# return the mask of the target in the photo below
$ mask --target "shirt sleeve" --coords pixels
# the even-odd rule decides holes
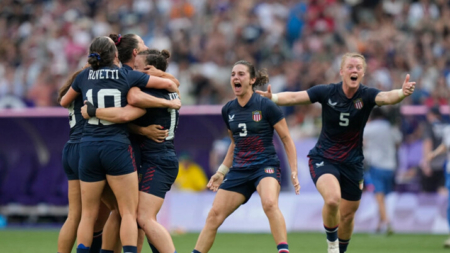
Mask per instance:
[[[273,126],[278,123],[278,122],[284,118],[284,116],[280,108],[272,101],[268,99],[263,99],[263,103],[262,112],[264,118],[265,116],[268,122],[269,122],[271,126]]]
[[[131,87],[135,87],[145,88],[147,84],[150,77],[149,75],[136,71],[129,71],[127,77],[129,86]]]
[[[322,103],[325,94],[328,94],[328,91],[330,86],[325,84],[321,84],[323,85],[317,85],[312,87],[307,90],[308,95],[310,99],[311,103],[313,103],[317,102]]]
[[[229,104],[227,103],[224,107],[223,105],[222,112],[222,116],[223,120],[225,123],[228,129],[230,130],[230,126],[228,120],[227,115]]]
[[[82,77],[85,72],[86,71],[81,71],[83,72],[80,72],[80,74],[78,74],[71,85],[71,86],[76,92],[81,93],[81,89]],[[87,71],[89,70],[85,70]]]
[[[367,100],[371,106],[375,106],[376,104],[375,99],[378,94],[380,91],[379,89],[373,88],[369,87],[371,88],[367,88],[366,94]]]

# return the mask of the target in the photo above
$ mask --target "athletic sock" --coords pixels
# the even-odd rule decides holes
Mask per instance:
[[[102,249],[101,248],[100,253],[114,253],[114,251],[112,250],[106,250]]]
[[[339,239],[339,247],[340,253],[343,253],[347,251],[347,248],[349,244],[350,239],[347,240]]]
[[[89,253],[89,247],[84,246],[83,244],[79,244],[77,247],[77,251],[75,252],[80,253]]]
[[[289,253],[288,245],[287,242],[282,242],[277,245],[278,253]]]
[[[194,253],[202,253],[200,252],[195,249],[191,252]]]
[[[324,225],[324,227],[326,231],[327,240],[330,242],[333,242],[337,240],[338,238],[338,226],[340,225],[338,225],[334,227],[330,228]]]
[[[102,232],[104,231],[100,230],[102,231],[94,232],[93,236],[93,240],[91,245],[89,253],[99,253],[101,249],[102,241]]]
[[[137,247],[135,246],[123,246],[123,252],[126,253],[137,253]]]

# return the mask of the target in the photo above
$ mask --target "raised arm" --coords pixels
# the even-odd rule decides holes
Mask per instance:
[[[75,99],[79,94],[79,93],[75,91],[71,86],[63,97],[62,97],[60,101],[60,105],[63,107],[68,108],[70,105]]]
[[[278,122],[278,123],[274,125],[274,128],[277,132],[280,138],[283,143],[288,159],[291,171],[291,181],[295,189],[296,194],[298,195],[300,190],[300,185],[298,179],[297,157],[295,145],[290,135],[287,125],[286,121],[283,117],[283,119]]]
[[[228,173],[229,169],[232,165],[235,146],[235,144],[232,132],[229,129],[228,131],[231,141],[228,150],[223,162],[219,167],[217,171],[211,178],[207,185],[207,188],[215,192],[217,191],[225,176]]]
[[[85,105],[81,109],[82,114],[85,119],[90,119],[88,118],[94,117],[116,123],[125,123],[136,119],[142,116],[146,113],[147,110],[136,107],[129,105],[122,107],[98,108],[97,108],[91,103],[85,100]]]
[[[389,91],[383,92],[379,92],[375,99],[376,104],[380,106],[385,105],[391,105],[396,104],[400,102],[406,97],[411,95],[414,91],[416,82],[409,82],[410,76],[411,75],[407,74],[401,89],[397,89]]]
[[[129,90],[127,97],[127,100],[129,104],[137,107],[144,108],[169,108],[178,110],[181,106],[181,102],[179,99],[169,100],[155,97],[142,91],[137,87],[134,87]]]
[[[306,91],[290,92],[285,92],[274,94],[273,95],[271,91],[271,87],[269,84],[267,91],[261,91],[257,90],[256,92],[261,95],[265,97],[270,99],[278,105],[283,106],[301,105],[306,104],[311,104],[311,102],[308,94]]]

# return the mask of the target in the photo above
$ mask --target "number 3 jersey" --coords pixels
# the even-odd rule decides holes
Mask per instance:
[[[145,115],[144,115],[132,123],[142,126],[147,126],[155,124],[162,126],[164,130],[169,130],[168,136],[166,137],[164,142],[158,143],[150,139],[143,136],[137,136],[141,148],[141,152],[150,153],[161,153],[159,152],[167,153],[168,150],[174,152],[174,142],[175,132],[178,125],[179,118],[179,114],[178,110],[166,108],[148,108]],[[143,89],[142,91],[155,97],[162,98],[169,100],[178,99],[178,94],[169,92],[165,90],[155,89]]]
[[[226,124],[228,129],[232,132],[235,143],[233,162],[232,169],[250,169],[255,166],[267,165],[272,166],[279,166],[279,161],[273,143],[273,139],[274,125],[284,118],[283,114],[278,106],[270,100],[254,93],[248,102],[244,107],[240,106],[237,99],[228,102],[222,109],[222,115],[223,119]]]
[[[376,105],[375,98],[380,91],[377,89],[367,87],[361,84],[352,98],[347,98],[343,91],[342,82],[337,84],[319,85],[315,86],[307,90],[311,103],[318,102],[322,104],[322,129],[317,143],[314,148],[310,151],[308,156],[325,158],[331,161],[347,163],[361,163],[364,158],[362,150],[363,131],[372,109]]]
[[[127,105],[127,94],[130,88],[134,86],[141,87],[145,87],[149,79],[148,75],[143,73],[113,66],[115,67],[103,67],[97,70],[87,68],[78,75],[72,84],[72,88],[77,92],[82,93],[83,100],[87,100],[93,103],[95,107],[99,108],[118,107],[123,107]],[[126,124],[117,124],[94,117],[86,121],[83,132],[82,141],[103,141],[107,140],[116,141],[129,144],[128,132]]]

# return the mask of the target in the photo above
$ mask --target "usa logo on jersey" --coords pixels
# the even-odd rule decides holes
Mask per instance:
[[[363,107],[363,103],[362,98],[359,98],[353,101],[354,103],[355,108],[358,109],[362,109]]]
[[[252,117],[255,122],[258,122],[262,120],[262,115],[261,111],[253,111],[252,113]]]

